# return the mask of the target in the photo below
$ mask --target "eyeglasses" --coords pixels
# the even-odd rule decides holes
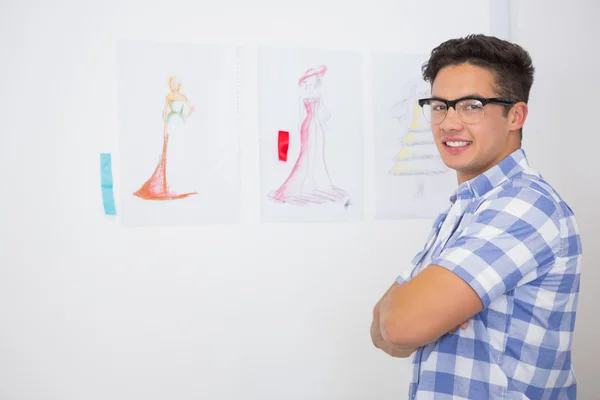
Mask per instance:
[[[459,118],[463,123],[472,124],[479,122],[484,117],[484,107],[489,104],[494,104],[513,105],[519,101],[511,98],[492,98],[470,97],[464,97],[454,100],[446,100],[438,98],[429,98],[419,99],[418,103],[422,108],[425,119],[432,124],[440,124],[445,118],[450,108],[454,108],[457,113]]]

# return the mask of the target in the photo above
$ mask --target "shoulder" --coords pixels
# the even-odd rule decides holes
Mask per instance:
[[[170,101],[180,100],[181,99],[183,95],[178,93],[169,93],[166,97],[167,100]]]
[[[562,214],[559,202],[555,196],[536,180],[529,177],[514,176],[489,192],[472,205],[466,224],[465,232],[466,236],[474,236],[494,240],[501,247],[507,243],[529,243],[533,246],[550,246],[555,253],[560,251],[561,224]]]
[[[491,210],[508,213],[518,218],[527,215],[534,217],[539,221],[548,220],[553,221],[557,226],[564,215],[564,211],[565,203],[551,185],[542,179],[539,175],[525,172],[522,172],[490,192],[489,195],[482,199],[478,206],[478,211]]]
[[[550,248],[556,256],[570,254],[581,253],[581,247],[579,231],[574,212],[558,193],[553,186],[536,173],[525,170],[490,192],[486,198],[482,198],[473,211],[473,229],[488,231],[494,228],[511,236],[527,242],[535,248]]]

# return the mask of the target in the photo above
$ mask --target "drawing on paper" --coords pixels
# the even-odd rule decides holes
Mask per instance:
[[[194,106],[181,91],[181,81],[177,76],[171,75],[167,80],[169,91],[166,97],[162,113],[163,127],[163,146],[159,161],[152,175],[133,195],[146,200],[168,200],[185,198],[198,192],[186,188],[186,182],[182,177],[184,173],[185,148],[183,138],[186,122],[195,110]]]
[[[430,96],[431,91],[430,84],[421,77],[421,68],[428,55],[415,55],[409,56],[398,53],[375,53],[373,57],[373,108],[375,124],[375,153],[376,219],[434,218],[446,207],[448,198],[456,188],[456,176],[444,163],[439,153],[430,124],[425,119],[421,108],[418,104],[418,99]]]
[[[119,181],[121,221],[126,227],[153,226],[192,226],[238,222],[240,217],[241,193],[240,185],[238,111],[240,92],[240,54],[235,46],[204,45],[187,43],[134,40],[123,40],[117,45],[119,138]]]
[[[260,47],[258,54],[258,115],[260,142],[260,187],[261,221],[266,222],[325,222],[358,220],[363,218],[364,202],[363,156],[362,69],[362,56],[358,53],[343,51],[327,51],[298,48]]]
[[[326,106],[319,90],[324,76],[328,69],[326,65],[322,65],[315,68],[308,69],[298,81],[298,85],[301,89],[300,99],[300,119],[299,123],[300,139],[300,151],[293,168],[287,178],[278,189],[269,193],[268,197],[274,201],[296,205],[305,205],[310,203],[319,204],[330,202],[344,202],[349,205],[348,193],[334,184],[327,167],[326,156],[326,124],[331,116]]]
[[[407,82],[402,89],[401,99],[391,107],[391,115],[400,126],[400,150],[393,159],[394,163],[389,171],[389,175],[402,176],[412,175],[416,177],[417,183],[417,189],[414,195],[421,198],[424,194],[425,182],[422,176],[443,174],[449,171],[443,162],[434,141],[433,135],[429,124],[425,119],[418,102],[418,98],[429,97],[430,92],[428,84],[420,79],[416,78]]]

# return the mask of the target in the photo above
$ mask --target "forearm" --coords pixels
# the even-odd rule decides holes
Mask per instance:
[[[429,265],[411,280],[395,287],[382,299],[380,307],[380,329],[385,340],[397,346],[406,347],[421,347],[433,342],[448,333],[452,333],[472,317],[483,309],[483,304],[477,293],[463,280],[452,272],[442,267],[434,265]]]

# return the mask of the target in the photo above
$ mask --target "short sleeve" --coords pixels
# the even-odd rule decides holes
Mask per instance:
[[[414,268],[414,266],[410,266],[412,267],[407,268],[404,270],[402,272],[396,279],[396,282],[399,284],[403,284],[407,282],[411,278],[411,274]]]
[[[472,216],[471,222],[462,232],[458,232],[456,237],[451,237],[447,245],[431,263],[445,268],[455,273],[473,288],[479,296],[486,308],[499,297],[515,288],[531,281],[544,274],[553,264],[560,250],[560,226],[556,203],[549,197],[529,187],[517,187],[513,186],[501,190],[493,199],[484,200]]]

